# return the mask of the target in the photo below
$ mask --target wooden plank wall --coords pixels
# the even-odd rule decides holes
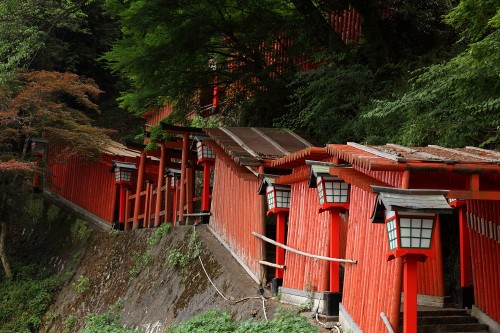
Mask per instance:
[[[246,180],[239,178],[237,173],[232,170],[229,165],[221,159],[217,157],[215,166],[211,208],[212,216],[210,220],[210,226],[222,237],[235,253],[248,267],[257,277],[263,277],[263,272],[259,263],[262,258],[262,252],[263,246],[262,241],[251,234],[252,230],[261,234],[265,234],[263,218],[262,196],[257,193],[260,183],[259,179],[255,176],[255,180]]]
[[[317,188],[309,188],[306,181],[293,184],[291,190],[291,199],[288,223],[287,245],[298,250],[322,256],[329,256],[329,233],[330,217],[328,212],[318,213],[319,206]],[[295,289],[311,291],[328,291],[329,266],[327,261],[319,260],[302,256],[291,252],[286,252],[285,257],[285,262],[286,268],[283,279],[283,286]]]
[[[445,296],[443,271],[443,267],[440,232],[434,235],[435,242],[432,243],[437,255],[433,258],[427,258],[426,263],[418,263],[418,278],[417,276],[418,286],[417,288],[418,294],[442,297]],[[457,176],[443,173],[432,175],[433,181],[430,183],[425,184],[425,179],[429,178],[431,175],[426,173],[410,174],[410,188],[436,188],[440,186],[440,182],[445,181],[450,184],[457,180]],[[375,171],[367,171],[358,168],[358,171],[364,172],[372,177],[384,182],[393,187],[400,187],[403,175],[403,172]],[[385,243],[384,248],[389,247]],[[441,187],[445,189],[450,187]],[[422,187],[423,184],[428,185]]]
[[[474,288],[475,306],[477,307],[497,322],[500,322],[500,225],[500,202],[488,200],[467,200],[467,220],[470,233],[471,251],[473,284]]]
[[[372,224],[370,218],[376,197],[376,194],[364,191],[352,185],[350,202],[349,223],[345,256],[350,259],[358,260],[357,264],[345,264],[343,297],[342,304],[356,323],[364,332],[381,333],[387,331],[380,317],[380,312],[385,312],[388,316],[396,298],[400,297],[394,277],[396,273],[396,260],[387,262],[386,257],[388,248],[386,232],[384,224]]]
[[[114,215],[115,181],[114,174],[110,172],[111,162],[110,158],[106,156],[100,161],[89,163],[77,157],[72,157],[58,162],[49,160],[49,168],[48,177],[50,178],[48,183],[49,189],[97,216],[111,223]]]

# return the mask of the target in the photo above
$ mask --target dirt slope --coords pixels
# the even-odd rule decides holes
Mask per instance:
[[[73,277],[58,295],[55,303],[50,310],[41,332],[63,332],[69,320],[76,319],[72,332],[77,332],[83,326],[85,316],[90,313],[101,313],[114,306],[118,311],[127,327],[141,327],[151,333],[163,332],[164,328],[174,323],[183,321],[196,314],[215,307],[225,309],[237,319],[245,319],[253,317],[263,319],[262,301],[256,297],[259,286],[245,274],[243,270],[204,225],[196,228],[199,238],[197,243],[200,247],[202,260],[212,281],[230,301],[224,300],[209,282],[198,259],[190,259],[186,267],[173,267],[166,264],[170,253],[188,254],[190,250],[188,245],[193,231],[192,227],[174,227],[154,245],[148,244],[148,238],[152,237],[155,230],[145,230],[122,232],[110,232],[96,231],[89,242]],[[236,303],[235,300],[251,296],[252,299]],[[274,304],[268,301],[268,311],[273,312]]]

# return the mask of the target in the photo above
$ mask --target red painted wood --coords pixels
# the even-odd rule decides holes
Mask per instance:
[[[329,242],[330,252],[329,254],[331,258],[340,258],[340,225],[342,222],[339,214],[341,213],[339,209],[332,209],[330,212],[330,237]],[[329,283],[329,290],[333,292],[340,292],[339,277],[339,262],[329,262],[329,276],[330,274]]]
[[[497,322],[500,322],[500,313],[498,300],[500,299],[500,271],[498,263],[500,259],[500,244],[497,239],[498,231],[498,227],[500,224],[500,201],[476,200],[467,200],[468,221],[471,250],[472,272],[472,283],[474,287],[475,306],[476,306]]]
[[[209,212],[210,210],[210,185],[211,163],[207,161],[206,160],[204,164],[203,177],[202,199],[202,205],[201,209],[205,212]]]
[[[214,175],[211,210],[212,215],[210,225],[226,242],[232,250],[247,266],[258,278],[263,277],[263,271],[258,260],[263,260],[262,241],[251,234],[254,231],[261,234],[265,234],[264,223],[264,216],[263,207],[261,203],[262,197],[257,194],[260,183],[259,179],[255,177],[251,180],[245,180],[249,178],[240,178],[238,173],[233,171],[230,164],[225,162],[223,156],[224,152],[218,152],[215,164]]]
[[[285,229],[286,217],[287,213],[283,212],[276,213],[276,240],[278,243],[285,244]],[[276,264],[280,265],[284,265],[285,261],[285,250],[280,247],[276,247]],[[279,268],[275,268],[275,278],[283,278],[283,274],[284,270]]]
[[[467,287],[471,286],[471,258],[470,253],[471,249],[470,246],[469,231],[467,226],[466,209],[466,205],[461,205],[463,206],[458,207],[459,225],[459,230],[460,240],[459,244],[460,248],[460,283],[461,287]]]
[[[184,222],[184,210],[186,202],[186,192],[187,180],[186,171],[188,156],[189,150],[188,152],[189,144],[189,133],[183,133],[183,141],[181,165],[180,189],[179,199],[178,203],[179,217],[179,221]]]
[[[140,194],[142,190],[144,181],[144,176],[146,165],[146,158],[147,154],[144,150],[143,152],[141,152],[138,170],[138,175],[136,187],[136,192],[135,194],[136,198],[134,206],[133,229],[139,229],[139,216],[141,209],[141,205]]]
[[[418,262],[416,258],[410,258],[412,257],[403,259],[404,263],[404,306],[403,333],[417,333],[417,264]]]

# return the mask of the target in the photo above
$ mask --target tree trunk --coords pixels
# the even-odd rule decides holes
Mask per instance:
[[[7,222],[3,221],[1,222],[0,237],[0,258],[2,262],[4,268],[5,276],[9,279],[13,278],[12,277],[12,273],[7,255],[5,251],[5,241],[8,230],[8,226]]]

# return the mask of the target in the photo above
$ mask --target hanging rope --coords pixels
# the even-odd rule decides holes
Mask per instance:
[[[228,298],[224,296],[220,290],[219,290],[210,277],[201,258],[201,252],[198,247],[196,240],[194,240],[194,243],[196,250],[197,255],[201,266],[208,280],[213,287],[217,292],[225,301],[230,302],[233,304],[235,304],[251,299],[262,299],[262,304],[264,317],[267,322],[268,318],[266,312],[265,303],[267,300],[262,294],[258,297],[246,297],[235,301]],[[196,225],[193,225],[193,235],[195,235],[196,231]]]

